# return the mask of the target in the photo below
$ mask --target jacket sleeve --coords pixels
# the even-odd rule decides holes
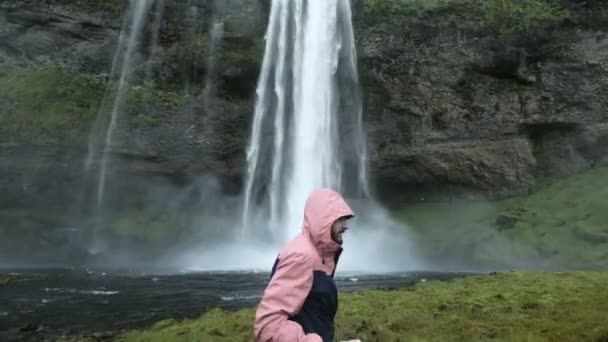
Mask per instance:
[[[305,334],[302,327],[297,323],[289,320],[290,317],[298,313],[301,308],[311,289],[313,281],[313,272],[312,263],[306,255],[298,254],[288,254],[280,257],[276,270],[265,291],[256,312],[256,318],[254,328],[257,342],[323,342],[318,334]]]

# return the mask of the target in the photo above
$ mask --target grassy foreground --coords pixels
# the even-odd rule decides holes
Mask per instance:
[[[338,340],[359,338],[363,341],[477,341],[489,340],[514,341],[608,341],[608,325],[604,324],[608,313],[608,297],[604,288],[608,281],[608,273],[579,272],[565,273],[516,273],[471,277],[445,282],[432,282],[420,283],[413,287],[392,291],[368,291],[341,295],[340,308],[336,321]],[[155,341],[253,341],[252,328],[254,313],[253,308],[236,312],[214,310],[204,315],[199,319],[180,322],[173,320],[159,322],[151,330],[129,332],[117,337],[117,341],[132,342]]]

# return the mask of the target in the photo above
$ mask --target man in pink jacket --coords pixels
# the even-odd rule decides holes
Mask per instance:
[[[271,279],[257,308],[254,329],[256,340],[262,342],[333,342],[335,334],[334,319],[338,306],[337,289],[333,279],[337,263],[342,250],[342,234],[347,230],[346,221],[355,215],[343,198],[335,191],[328,189],[320,189],[311,194],[304,209],[304,220],[301,234],[289,242],[279,254],[273,267]]]

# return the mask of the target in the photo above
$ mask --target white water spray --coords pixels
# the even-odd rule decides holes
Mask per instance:
[[[341,192],[357,196],[366,196],[370,193],[367,184],[365,143],[361,120],[361,98],[340,98],[340,88],[358,89],[358,81],[350,2],[339,0],[309,1],[301,0],[274,0],[272,5],[266,39],[265,55],[257,89],[257,99],[250,143],[247,155],[248,166],[244,200],[242,238],[248,238],[262,232],[254,222],[259,218],[269,218],[272,236],[281,240],[291,237],[300,231],[303,207],[309,194],[318,187],[331,187]],[[345,170],[345,160],[356,160],[354,170]],[[350,124],[349,134],[341,134],[341,125]],[[273,135],[266,133],[271,126]],[[358,97],[359,92],[347,95]],[[341,142],[340,136],[349,139]],[[339,77],[346,72],[349,77]],[[351,84],[340,84],[345,81]]]

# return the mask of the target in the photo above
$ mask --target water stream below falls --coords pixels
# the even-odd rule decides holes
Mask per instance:
[[[256,305],[268,279],[268,273],[235,272],[217,273],[143,273],[130,270],[122,271],[111,270],[49,269],[45,270],[8,271],[20,279],[13,284],[0,288],[0,340],[5,341],[54,339],[61,336],[113,332],[125,329],[145,328],[160,320],[171,318],[195,318],[211,308],[237,309]],[[375,288],[386,289],[407,286],[421,281],[437,279],[444,280],[466,275],[461,273],[410,272],[380,275],[355,275],[343,274],[336,277],[340,291],[352,291]]]

